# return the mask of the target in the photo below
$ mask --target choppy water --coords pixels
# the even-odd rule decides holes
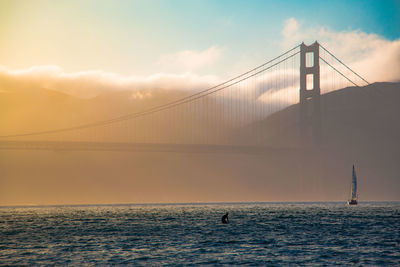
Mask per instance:
[[[352,207],[339,203],[293,204],[275,204],[224,204],[202,205],[143,205],[47,207],[25,208],[0,208],[0,264],[9,264],[105,265],[114,264],[145,265],[198,265],[237,265],[241,264],[260,265],[285,265],[289,264],[314,265],[400,265],[400,203],[370,203]],[[224,225],[220,223],[220,218],[227,210],[230,214],[230,224]]]

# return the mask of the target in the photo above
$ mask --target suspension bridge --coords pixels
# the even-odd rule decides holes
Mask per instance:
[[[328,104],[321,101],[323,95],[341,88],[352,86],[358,87],[370,84],[326,48],[317,42],[307,46],[303,43],[252,69],[217,85],[184,95],[174,100],[156,104],[135,112],[101,120],[60,128],[53,128],[15,133],[0,133],[0,149],[89,150],[94,150],[190,152],[222,152],[259,153],[279,147],[294,150],[323,145],[323,134],[321,130],[321,114]],[[276,137],[288,134],[284,116],[286,110],[294,110],[298,115],[291,123],[296,125],[296,131],[290,130],[291,137],[289,142],[278,144]]]

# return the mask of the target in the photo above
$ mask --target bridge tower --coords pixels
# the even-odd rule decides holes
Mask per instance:
[[[303,145],[310,145],[319,146],[321,142],[321,116],[320,93],[320,76],[319,53],[319,44],[316,40],[314,43],[308,46],[302,43],[300,47],[300,128]]]

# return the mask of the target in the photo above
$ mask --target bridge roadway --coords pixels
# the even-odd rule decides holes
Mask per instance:
[[[216,145],[194,144],[162,144],[140,143],[101,142],[70,142],[48,141],[0,141],[0,150],[39,150],[62,151],[115,151],[138,152],[164,152],[187,153],[219,153],[260,154],[269,154],[274,151],[279,152],[286,151],[297,152],[304,151],[304,148],[284,148],[260,146],[227,145]]]

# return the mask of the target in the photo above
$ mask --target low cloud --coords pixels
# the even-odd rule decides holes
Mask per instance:
[[[197,91],[219,83],[220,79],[216,76],[212,75],[201,75],[195,74],[195,71],[214,63],[220,58],[222,49],[216,46],[212,46],[204,51],[199,51],[187,50],[174,54],[162,56],[157,63],[158,68],[166,71],[146,76],[137,76],[133,75],[127,76],[100,70],[92,70],[77,72],[66,72],[60,67],[55,65],[35,66],[21,70],[13,70],[0,66],[0,92],[6,92],[9,90],[33,90],[36,88],[55,90],[81,98],[90,98],[108,92],[126,90],[133,91],[134,98],[147,98],[151,96],[153,90],[186,90]]]
[[[327,27],[313,27],[305,28],[295,18],[290,18],[284,22],[282,33],[282,45],[286,50],[304,41],[308,45],[316,40],[333,53],[370,82],[385,81],[400,81],[400,39],[391,41],[375,34],[371,34],[365,33],[359,30],[345,31],[337,32]]]
[[[149,96],[152,90],[200,90],[219,82],[217,76],[207,75],[202,76],[187,72],[180,74],[175,74],[159,73],[147,76],[125,76],[99,70],[95,70],[69,73],[57,66],[51,65],[49,66],[36,66],[22,70],[10,70],[5,67],[0,67],[0,78],[1,82],[0,91],[5,92],[12,90],[34,90],[38,88],[43,89],[55,90],[81,98],[90,98],[107,92],[128,90],[141,93],[132,95]]]

